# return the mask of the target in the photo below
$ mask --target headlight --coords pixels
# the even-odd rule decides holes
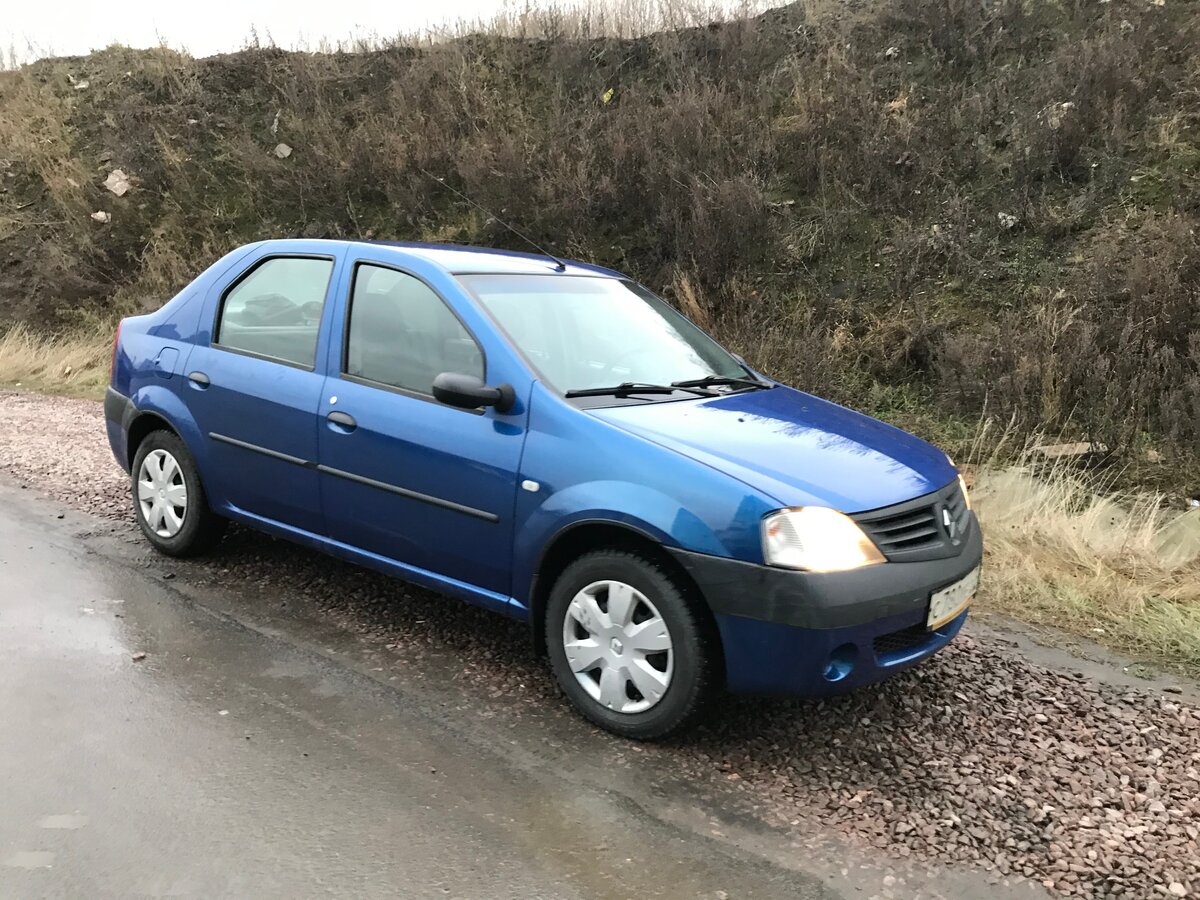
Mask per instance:
[[[886,561],[877,548],[853,520],[838,511],[823,507],[800,507],[777,511],[764,517],[762,525],[763,553],[767,563],[775,566],[819,572],[841,571],[882,563]]]
[[[958,482],[968,511],[972,508],[970,497],[965,480],[961,472],[956,465],[952,457],[947,454],[946,457],[952,467],[956,468]]]

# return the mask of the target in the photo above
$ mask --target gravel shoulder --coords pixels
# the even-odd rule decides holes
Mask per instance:
[[[356,637],[362,664],[382,680],[450,679],[480,701],[470,713],[497,721],[535,718],[547,729],[548,741],[586,741],[608,747],[613,765],[647,767],[713,810],[713,820],[696,825],[718,835],[738,829],[803,857],[849,848],[883,867],[864,896],[913,896],[921,867],[948,865],[977,873],[997,890],[1029,887],[1088,897],[1200,896],[1200,710],[1191,686],[1139,685],[1122,676],[1107,678],[1104,665],[1076,666],[1014,645],[1014,640],[975,625],[932,661],[883,685],[825,701],[727,699],[703,728],[673,743],[653,747],[614,743],[566,713],[542,664],[525,646],[521,625],[269,538],[235,528],[211,559],[186,563],[165,560],[142,549],[128,512],[128,487],[107,448],[99,403],[0,392],[0,469],[10,480],[85,515],[85,539],[127,543],[146,565],[196,589],[234,586],[257,599],[254,607],[265,628],[303,614]]]

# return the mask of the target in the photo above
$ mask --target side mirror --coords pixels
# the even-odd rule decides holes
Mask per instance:
[[[511,385],[488,386],[480,379],[474,376],[444,371],[433,380],[432,393],[435,399],[446,405],[464,409],[479,409],[490,406],[503,413],[511,409],[515,402],[515,392]]]

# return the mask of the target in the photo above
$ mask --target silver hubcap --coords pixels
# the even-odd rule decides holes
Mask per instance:
[[[147,454],[141,465],[138,473],[137,490],[138,502],[143,519],[151,530],[160,537],[169,538],[174,536],[182,529],[187,507],[187,491],[182,471],[176,459],[168,451],[157,449]]]
[[[663,698],[671,682],[674,658],[671,638],[665,622],[649,599],[630,585],[607,580],[593,583],[579,591],[569,604],[563,630],[563,640],[567,661],[577,680],[592,699],[609,709],[624,713],[638,713],[650,709]]]

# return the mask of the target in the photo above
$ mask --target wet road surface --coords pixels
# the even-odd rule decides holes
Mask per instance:
[[[654,820],[612,793],[576,783],[566,773],[521,771],[507,764],[504,747],[488,753],[446,731],[428,710],[407,708],[404,696],[288,641],[243,626],[170,590],[158,576],[86,552],[66,525],[52,521],[30,497],[0,484],[0,897],[156,896],[659,897],[841,897],[819,882]]]

